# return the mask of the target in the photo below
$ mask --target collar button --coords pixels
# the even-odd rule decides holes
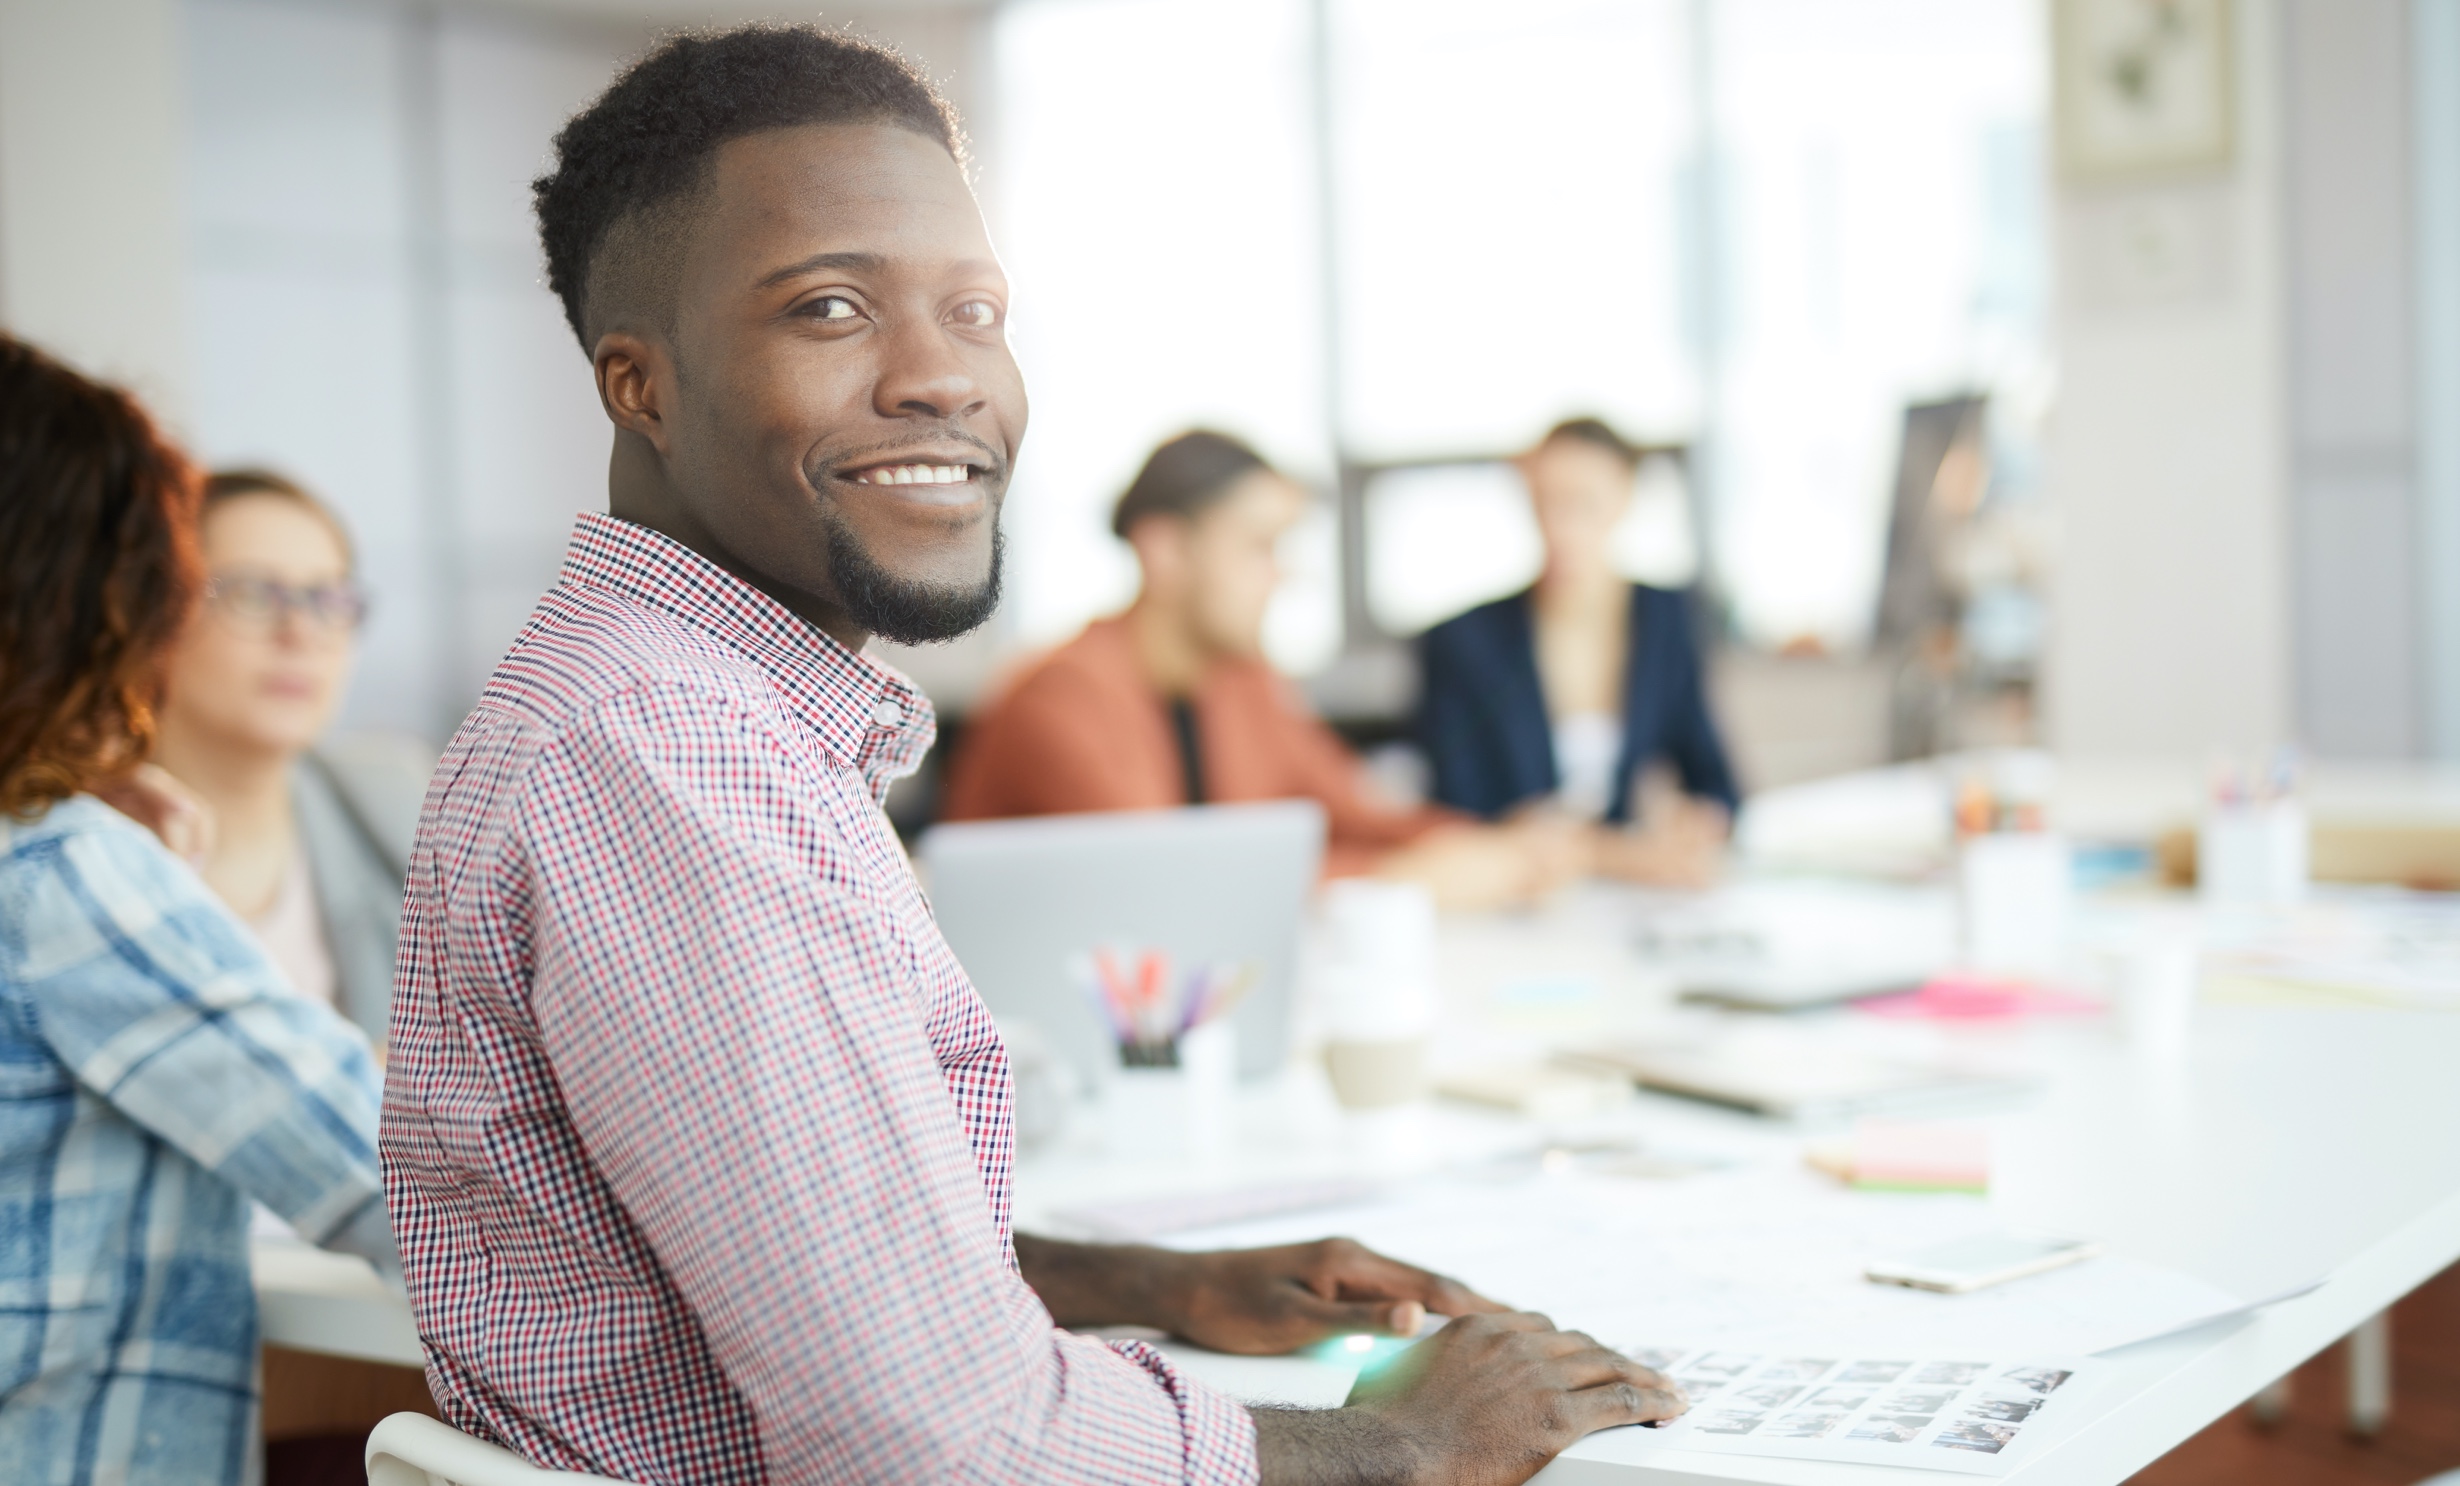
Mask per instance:
[[[874,725],[883,728],[895,728],[903,723],[905,715],[902,706],[892,698],[882,698],[873,709],[871,715]]]

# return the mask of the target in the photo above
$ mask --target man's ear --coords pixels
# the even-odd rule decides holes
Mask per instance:
[[[631,331],[613,330],[599,336],[593,355],[593,372],[604,411],[617,429],[637,434],[649,441],[662,455],[666,452],[675,377],[667,348]]]

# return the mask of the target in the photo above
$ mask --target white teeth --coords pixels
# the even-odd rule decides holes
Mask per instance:
[[[971,469],[965,466],[904,465],[891,467],[878,467],[854,477],[862,482],[877,485],[938,484],[963,484],[971,479]]]

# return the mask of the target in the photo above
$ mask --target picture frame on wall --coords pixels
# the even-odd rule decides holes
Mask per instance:
[[[2057,154],[2061,176],[2077,183],[2119,182],[2224,170],[2232,164],[2235,146],[2235,67],[2231,0],[2053,0],[2054,100]]]

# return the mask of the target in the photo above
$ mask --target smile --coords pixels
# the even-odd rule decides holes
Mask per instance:
[[[855,483],[877,486],[926,486],[949,487],[970,483],[977,472],[970,466],[961,464],[954,465],[911,463],[876,466],[852,472],[844,477]]]

